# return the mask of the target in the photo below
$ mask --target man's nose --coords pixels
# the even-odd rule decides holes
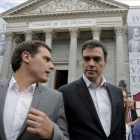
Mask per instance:
[[[95,66],[95,63],[93,59],[90,59],[89,64],[89,66]]]
[[[54,68],[54,64],[53,66],[52,62],[50,62],[50,69],[53,70]]]

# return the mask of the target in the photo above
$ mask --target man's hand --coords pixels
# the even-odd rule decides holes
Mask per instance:
[[[129,123],[131,124],[129,125],[134,126],[135,125],[137,121],[134,121]]]
[[[32,127],[29,127],[28,126],[27,131],[33,134],[37,135],[42,139],[52,139],[53,137],[53,125],[51,121],[47,116],[46,114],[36,109],[32,108],[31,108],[28,113],[27,118],[27,124],[31,126]]]

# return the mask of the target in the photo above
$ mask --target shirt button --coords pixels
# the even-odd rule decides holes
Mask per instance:
[[[17,136],[13,134],[12,133],[11,137],[14,138]]]
[[[17,114],[14,116],[19,117],[19,115]]]

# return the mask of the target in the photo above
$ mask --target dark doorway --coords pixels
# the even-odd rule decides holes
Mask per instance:
[[[56,78],[55,89],[57,89],[61,86],[65,84],[67,84],[68,78],[68,70],[56,70]]]

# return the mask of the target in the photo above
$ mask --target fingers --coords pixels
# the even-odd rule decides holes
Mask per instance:
[[[40,128],[42,125],[42,123],[39,123],[31,120],[27,120],[27,124],[35,128]]]
[[[28,127],[27,130],[27,131],[31,133],[39,136],[40,138],[45,139],[52,139],[53,135],[53,125],[51,121],[46,114],[36,109],[33,108],[32,107],[28,113],[27,118],[27,124],[32,127]]]
[[[38,135],[40,134],[39,129],[34,128],[30,127],[29,128],[28,126],[27,131],[33,134]]]
[[[37,116],[33,114],[28,114],[27,116],[27,120],[31,120],[37,122],[42,122],[43,120],[44,119],[40,116]]]
[[[43,116],[44,114],[44,113],[36,109],[32,108],[31,108],[28,113],[29,114],[33,114],[37,116]]]

